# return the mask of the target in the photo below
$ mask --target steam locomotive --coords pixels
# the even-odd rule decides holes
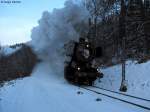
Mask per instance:
[[[94,82],[98,77],[101,78],[103,77],[103,74],[98,71],[97,68],[92,67],[92,63],[93,59],[97,57],[101,57],[102,55],[102,48],[100,47],[95,48],[89,40],[88,38],[81,38],[80,37],[79,42],[75,42],[74,45],[73,53],[72,53],[70,62],[65,66],[64,71],[64,76],[67,81],[73,84],[78,85],[93,85]]]

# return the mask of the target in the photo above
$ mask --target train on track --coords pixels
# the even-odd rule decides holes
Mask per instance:
[[[103,76],[103,74],[96,68],[92,67],[92,61],[97,57],[101,57],[102,55],[102,48],[100,47],[94,47],[93,43],[91,42],[90,42],[88,38],[80,38],[79,41],[74,43],[74,47],[73,52],[71,56],[71,59],[67,64],[64,69],[64,76],[67,81],[73,84],[78,85],[93,85],[94,81],[98,78],[102,78]]]

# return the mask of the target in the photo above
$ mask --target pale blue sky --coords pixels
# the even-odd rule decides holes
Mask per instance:
[[[30,39],[31,31],[34,26],[37,26],[37,23],[40,18],[41,18],[42,14],[43,11],[47,10],[51,12],[53,9],[54,8],[60,8],[64,6],[64,2],[67,0],[19,0],[22,2],[19,4],[8,4],[0,3],[0,43],[3,45],[8,45],[23,42],[29,41]],[[0,0],[1,1],[3,0]]]

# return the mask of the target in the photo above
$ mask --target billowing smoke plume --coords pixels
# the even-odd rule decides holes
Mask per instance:
[[[88,31],[87,27],[88,23],[89,14],[88,12],[83,5],[75,3],[72,1],[70,0],[65,2],[65,7],[61,9],[54,9],[52,13],[51,13],[47,11],[44,12],[41,19],[39,21],[39,26],[38,26],[34,28],[33,29],[31,37],[32,39],[32,45],[33,47],[40,57],[41,58],[45,60],[50,62],[51,67],[54,71],[58,71],[63,72],[62,70],[64,69],[64,55],[65,57],[64,50],[64,44],[68,43],[71,39],[72,40],[78,41],[78,37],[79,38],[81,33],[86,32]]]

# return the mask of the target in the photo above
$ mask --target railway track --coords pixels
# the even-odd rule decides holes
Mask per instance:
[[[103,88],[95,86],[93,86],[91,87],[97,88],[102,90],[107,91],[121,95],[122,95],[134,98],[142,100],[149,102],[150,102],[150,100],[148,99],[143,98],[131,95],[118,92],[110,90]]]
[[[94,86],[88,87],[81,86],[80,88],[84,89],[91,92],[102,95],[106,97],[107,97],[123,102],[137,107],[150,111],[150,100],[134,96],[122,93],[121,93],[114,91],[109,90],[102,88]],[[140,103],[137,103],[138,102]]]

